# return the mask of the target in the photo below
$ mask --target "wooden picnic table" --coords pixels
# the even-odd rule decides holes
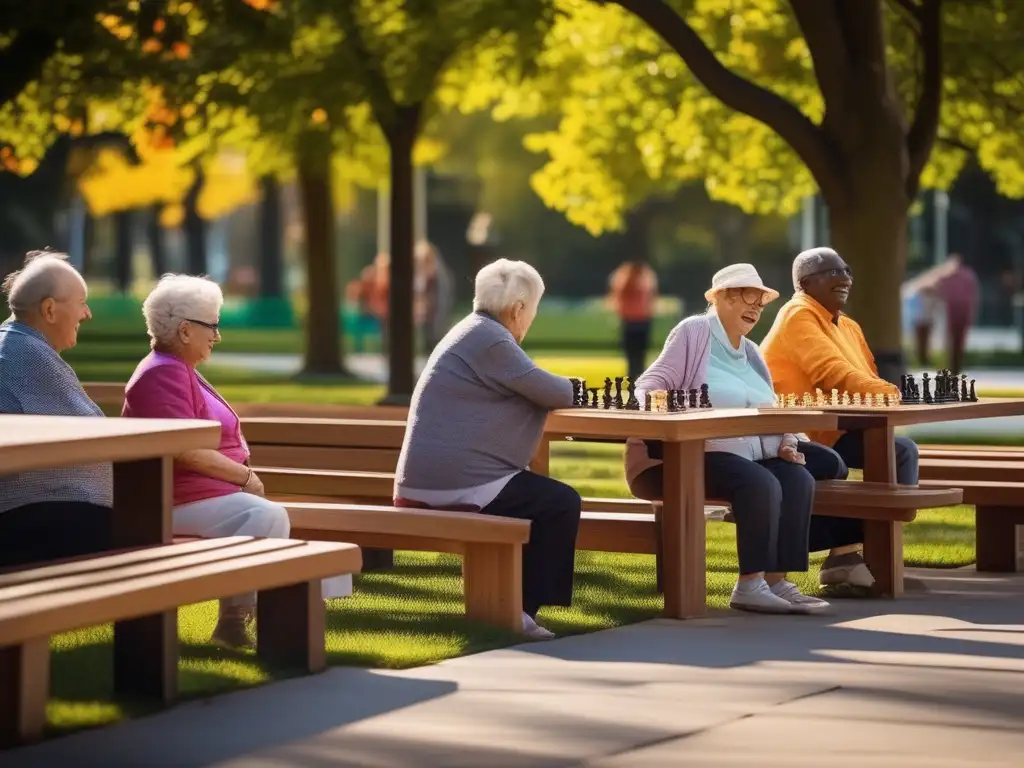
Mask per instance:
[[[84,463],[112,462],[114,475],[114,508],[113,521],[114,547],[121,548],[172,543],[172,474],[173,456],[192,449],[219,447],[220,425],[214,422],[197,420],[0,415],[0,474],[10,474],[30,470],[54,469]]]
[[[756,409],[700,409],[677,413],[657,413],[594,409],[565,409],[552,412],[547,420],[543,443],[572,436],[583,438],[624,439],[630,437],[662,441],[663,445],[664,476],[662,518],[662,546],[665,617],[678,619],[700,617],[706,613],[706,536],[704,474],[705,440],[761,434],[776,434],[836,429],[836,414],[811,410],[775,411],[767,412]],[[532,467],[546,473],[546,451],[541,450]]]

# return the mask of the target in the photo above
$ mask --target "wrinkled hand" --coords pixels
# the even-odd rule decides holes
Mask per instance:
[[[789,462],[802,465],[806,464],[805,455],[798,451],[796,446],[786,443],[781,446],[779,453],[779,457]]]
[[[262,482],[255,472],[253,472],[250,477],[247,483],[242,490],[248,493],[262,497],[265,497],[265,490]]]

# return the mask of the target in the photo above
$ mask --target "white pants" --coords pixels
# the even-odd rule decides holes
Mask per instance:
[[[290,533],[290,523],[286,509],[281,505],[256,495],[243,492],[230,494],[173,507],[173,531],[175,535],[214,538],[232,536],[250,536],[264,538],[287,538]],[[347,574],[322,580],[322,594],[325,599],[346,597],[352,594],[352,576]],[[227,598],[224,602],[235,605],[253,605],[254,595]]]

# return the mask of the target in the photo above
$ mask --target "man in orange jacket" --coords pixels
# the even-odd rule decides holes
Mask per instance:
[[[852,271],[838,253],[830,248],[815,248],[799,253],[791,267],[795,294],[780,310],[761,347],[777,393],[801,395],[819,388],[827,393],[834,389],[851,393],[898,394],[898,387],[880,377],[872,354],[859,324],[843,313],[853,284]],[[862,469],[864,465],[864,446],[862,432],[821,432],[808,435],[812,440],[834,448],[850,468]],[[833,550],[822,567],[821,584],[857,582],[863,561],[858,553]],[[914,442],[904,437],[896,437],[895,446],[898,484],[917,485],[919,450]]]

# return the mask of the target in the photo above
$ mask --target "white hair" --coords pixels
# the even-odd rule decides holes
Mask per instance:
[[[209,278],[178,274],[165,274],[144,301],[142,309],[149,337],[154,344],[167,342],[174,338],[183,320],[198,320],[211,323],[216,321],[223,303],[223,296],[220,286]]]
[[[500,259],[483,267],[476,275],[473,305],[474,311],[484,311],[496,316],[521,301],[525,308],[534,312],[545,290],[544,282],[535,268],[525,262]]]
[[[795,290],[801,290],[801,282],[805,277],[822,270],[827,258],[831,256],[841,258],[837,252],[831,248],[825,247],[817,247],[800,252],[794,259],[792,267],[792,282]]]
[[[81,275],[67,260],[67,254],[43,250],[29,252],[26,256],[24,269],[10,273],[3,282],[2,291],[6,294],[9,307],[16,318],[21,318],[37,310],[40,304],[47,298],[61,299],[66,288],[66,278],[72,274],[84,286],[85,282]]]

